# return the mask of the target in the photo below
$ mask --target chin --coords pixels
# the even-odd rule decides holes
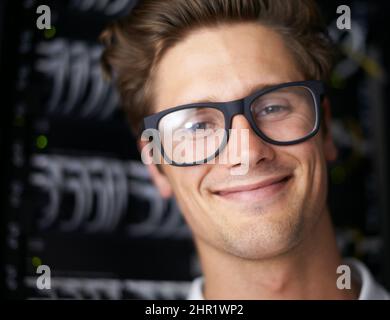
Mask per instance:
[[[304,223],[302,217],[297,216],[293,217],[289,218],[285,217],[277,219],[265,219],[255,224],[252,222],[244,223],[239,226],[232,227],[231,232],[223,234],[223,246],[224,250],[236,256],[246,259],[265,259],[275,257],[284,254],[288,252],[298,245],[303,238],[304,229],[303,227]]]
[[[293,249],[294,245],[291,243],[286,243],[280,244],[272,244],[266,248],[261,245],[237,245],[233,247],[225,247],[225,251],[229,252],[230,254],[243,259],[250,260],[261,260],[274,258],[282,255],[287,253]]]

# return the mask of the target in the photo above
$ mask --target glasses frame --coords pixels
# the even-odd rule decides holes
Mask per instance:
[[[319,80],[308,80],[304,81],[287,82],[259,90],[244,98],[226,102],[215,102],[195,103],[182,105],[167,109],[144,118],[143,128],[142,131],[149,129],[154,129],[160,132],[158,128],[161,119],[172,112],[193,108],[213,108],[219,110],[224,115],[225,125],[224,129],[225,133],[224,141],[214,154],[203,160],[190,163],[178,163],[170,159],[165,152],[160,140],[158,144],[161,154],[168,163],[175,166],[184,167],[204,164],[218,156],[221,151],[223,151],[229,141],[233,117],[237,115],[242,115],[246,118],[254,132],[264,141],[271,144],[281,146],[288,146],[301,143],[316,135],[320,127],[322,115],[321,102],[324,96],[325,90],[325,86],[323,82]],[[251,103],[261,96],[276,90],[294,86],[305,87],[309,90],[313,97],[315,112],[315,124],[312,131],[302,138],[286,142],[275,141],[264,134],[257,126],[253,117],[251,109]]]

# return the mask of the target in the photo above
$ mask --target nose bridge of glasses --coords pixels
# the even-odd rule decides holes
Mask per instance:
[[[228,123],[230,127],[231,127],[233,119],[234,116],[239,115],[244,115],[244,99],[241,99],[233,101],[227,103],[225,106],[224,111],[227,116]]]
[[[237,122],[242,124],[238,126],[255,132],[252,133],[256,133],[254,127],[253,129],[253,124],[249,118],[248,117],[248,110],[245,110],[246,107],[245,107],[248,103],[247,98],[243,98],[245,99],[241,99],[230,102],[228,104],[225,112],[226,112],[228,123],[227,122],[228,128],[233,129],[233,122],[234,118],[238,115],[242,115],[242,119],[240,120],[243,120],[247,122],[246,124],[243,124],[242,121]]]

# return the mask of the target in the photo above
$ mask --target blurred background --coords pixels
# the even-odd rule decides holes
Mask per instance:
[[[117,93],[110,83],[103,81],[99,60],[102,49],[97,37],[108,22],[127,13],[135,4],[136,0],[70,0],[66,1],[2,0],[0,4],[0,72],[1,76],[0,139],[0,217],[1,253],[0,288],[2,296],[11,299],[178,299],[186,297],[191,280],[200,274],[199,264],[188,228],[182,218],[174,200],[162,200],[152,184],[138,152],[119,105]],[[388,104],[390,100],[389,71],[390,40],[388,34],[390,5],[388,1],[329,1],[318,1],[338,50],[338,60],[332,76],[330,95],[333,117],[332,132],[339,150],[339,159],[329,167],[329,202],[340,248],[345,256],[354,256],[366,263],[379,282],[390,289],[389,151]],[[349,5],[352,15],[351,30],[339,30],[336,26],[338,5]],[[38,265],[48,265],[51,271],[51,290],[38,290],[36,284]],[[37,6],[48,5],[51,10],[51,30],[37,29]]]

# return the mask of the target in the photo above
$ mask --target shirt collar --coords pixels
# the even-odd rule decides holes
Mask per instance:
[[[360,283],[361,290],[360,288],[359,300],[390,300],[390,294],[386,292],[384,288],[377,283],[368,269],[363,263],[358,260],[354,258],[347,258],[342,262],[347,265],[351,268],[352,273]],[[193,280],[187,298],[189,300],[204,300],[203,293],[203,277],[198,277]]]

